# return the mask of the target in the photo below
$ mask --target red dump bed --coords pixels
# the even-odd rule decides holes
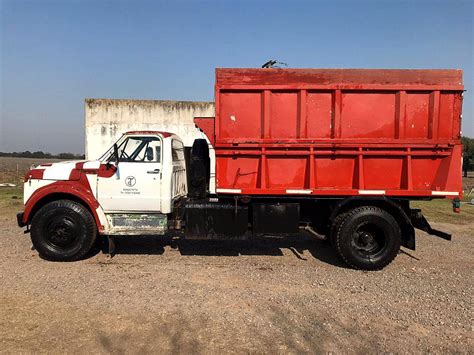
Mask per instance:
[[[216,190],[218,194],[269,195],[366,195],[459,197],[462,192],[461,171],[462,147],[460,141],[461,111],[463,86],[461,70],[370,70],[348,69],[216,69],[215,103],[216,107],[216,119],[196,118],[196,123],[207,135],[215,148],[216,158]]]

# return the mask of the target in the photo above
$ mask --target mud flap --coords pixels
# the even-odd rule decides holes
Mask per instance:
[[[452,237],[451,234],[446,233],[442,231],[435,229],[433,229],[429,223],[423,215],[420,209],[411,209],[411,222],[413,226],[414,227],[423,231],[431,235],[433,235],[449,241],[453,238]]]
[[[108,257],[111,258],[115,255],[115,241],[114,236],[110,235],[107,235],[107,239],[108,245],[107,244],[108,250]]]

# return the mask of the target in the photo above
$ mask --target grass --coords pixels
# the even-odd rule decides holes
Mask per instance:
[[[23,189],[21,185],[14,187],[0,187],[0,208],[1,214],[9,214],[19,212],[23,210]]]
[[[451,200],[439,199],[440,200],[424,201],[415,201],[410,204],[412,208],[420,208],[429,222],[439,222],[464,225],[469,224],[473,224],[474,229],[474,205],[462,204],[461,207],[461,213],[454,213],[452,209],[452,204]],[[467,201],[466,197],[463,201]]]
[[[40,164],[58,161],[61,161],[58,159],[46,159],[26,158],[4,157],[0,157],[0,183],[13,183],[18,186],[12,187],[0,187],[0,215],[10,215],[23,210],[23,177],[30,168],[32,164]]]
[[[438,199],[430,201],[415,201],[411,203],[411,208],[420,208],[427,219],[431,222],[439,222],[464,225],[472,224],[474,229],[474,205],[470,205],[466,203],[461,204],[461,213],[454,213],[452,209],[452,201],[445,199]],[[468,202],[474,199],[474,195],[467,197],[468,193],[474,186],[474,172],[469,172],[468,178],[463,178],[463,189],[464,191],[463,202]]]

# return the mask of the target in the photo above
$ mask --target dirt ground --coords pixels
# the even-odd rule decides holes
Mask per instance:
[[[417,232],[417,251],[403,251],[389,267],[379,272],[362,272],[346,268],[326,244],[304,235],[290,239],[272,239],[255,242],[186,242],[148,237],[123,237],[117,240],[117,255],[111,259],[101,252],[86,260],[72,263],[57,263],[44,261],[32,250],[29,238],[15,224],[14,213],[21,208],[21,201],[15,198],[15,193],[4,193],[0,203],[0,352],[137,353],[161,352],[174,353],[261,353],[342,352],[346,353],[379,352],[452,352],[469,353],[474,349],[472,316],[474,223],[461,213],[459,223],[433,223],[440,229],[453,233],[453,241],[449,242]]]

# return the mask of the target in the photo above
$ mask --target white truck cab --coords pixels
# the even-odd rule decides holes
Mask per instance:
[[[105,235],[164,234],[169,228],[168,221],[175,208],[187,194],[186,162],[183,143],[179,137],[171,133],[156,131],[132,131],[125,133],[99,160],[89,161],[71,161],[40,165],[33,168],[26,174],[24,182],[24,212],[18,214],[17,218],[20,226],[30,226],[33,244],[43,256],[57,260],[67,260],[80,258],[95,240],[97,233]],[[83,240],[76,244],[74,240]]]
[[[175,135],[163,132],[135,131],[124,134],[100,159],[101,164],[109,164],[111,169],[116,170],[112,177],[97,175],[97,199],[105,213],[130,212],[151,212],[167,214],[172,212],[175,200],[185,196],[187,192],[186,171],[183,142]],[[118,152],[118,158],[114,155]]]

